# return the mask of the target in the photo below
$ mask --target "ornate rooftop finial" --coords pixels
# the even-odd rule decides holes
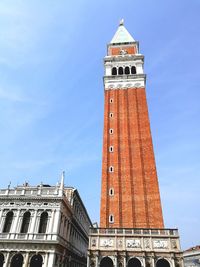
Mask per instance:
[[[65,173],[63,170],[61,177],[60,183],[59,186],[60,184],[59,189],[59,194],[58,192],[59,196],[63,196],[64,192],[64,185]]]
[[[63,191],[64,187],[65,173],[65,171],[63,171],[61,176],[60,189],[62,189]]]
[[[120,22],[119,26],[123,26],[124,24],[124,19],[121,19]]]

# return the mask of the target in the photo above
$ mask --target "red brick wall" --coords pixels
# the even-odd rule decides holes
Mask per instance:
[[[139,89],[115,90],[105,90],[105,97],[104,133],[103,148],[102,183],[101,202],[100,227],[149,228],[164,228],[162,213],[158,183],[151,135],[146,98],[145,88],[137,88]],[[109,223],[109,215],[114,214],[114,223]],[[114,188],[114,196],[109,196],[109,189]],[[109,165],[114,167],[114,173],[108,172]],[[109,152],[109,146],[114,145],[114,152]],[[114,130],[113,134],[109,134],[110,127]],[[109,117],[109,112],[113,112],[113,118]],[[109,103],[112,97],[114,103]]]

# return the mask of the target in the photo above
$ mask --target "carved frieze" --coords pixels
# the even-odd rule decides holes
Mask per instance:
[[[91,246],[94,247],[96,247],[96,239],[94,237],[91,242]]]
[[[144,87],[144,84],[140,83],[128,82],[130,83],[123,83],[113,84],[115,83],[107,85],[107,87],[105,87],[105,90],[111,89],[115,90],[113,89],[122,89],[135,88],[139,88]],[[107,88],[109,89],[106,89]]]
[[[151,247],[150,244],[150,239],[146,238],[144,240],[144,246],[147,250],[148,249]]]
[[[154,248],[164,249],[168,248],[168,241],[166,240],[154,240],[153,243]]]
[[[127,239],[126,242],[126,247],[129,248],[140,248],[141,247],[141,243],[140,239]]]
[[[173,249],[177,249],[177,243],[175,239],[173,240],[171,240],[171,245]]]
[[[111,238],[104,238],[100,239],[100,246],[103,247],[113,247],[114,245],[114,240]]]

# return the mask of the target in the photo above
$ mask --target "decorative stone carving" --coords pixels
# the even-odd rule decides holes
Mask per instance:
[[[129,53],[124,49],[120,49],[120,55],[125,55]]]
[[[172,240],[171,242],[172,248],[176,249],[177,248],[177,244],[176,240]]]
[[[144,244],[145,248],[148,248],[146,249],[150,248],[150,240],[148,239],[144,239]]]
[[[110,238],[111,239],[100,239],[100,246],[103,247],[113,247],[114,245],[114,240]]]
[[[168,243],[167,240],[154,240],[153,243],[154,248],[157,248],[164,249],[168,247]]]
[[[141,243],[139,239],[130,239],[126,240],[126,247],[129,248],[137,248],[141,247]]]
[[[123,240],[121,239],[119,240],[118,241],[118,246],[121,247],[123,246]]]
[[[96,245],[96,239],[92,239],[92,247],[95,247]]]

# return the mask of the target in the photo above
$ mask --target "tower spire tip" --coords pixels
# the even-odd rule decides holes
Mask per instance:
[[[119,25],[119,26],[123,26],[124,24],[124,19],[121,19]]]

